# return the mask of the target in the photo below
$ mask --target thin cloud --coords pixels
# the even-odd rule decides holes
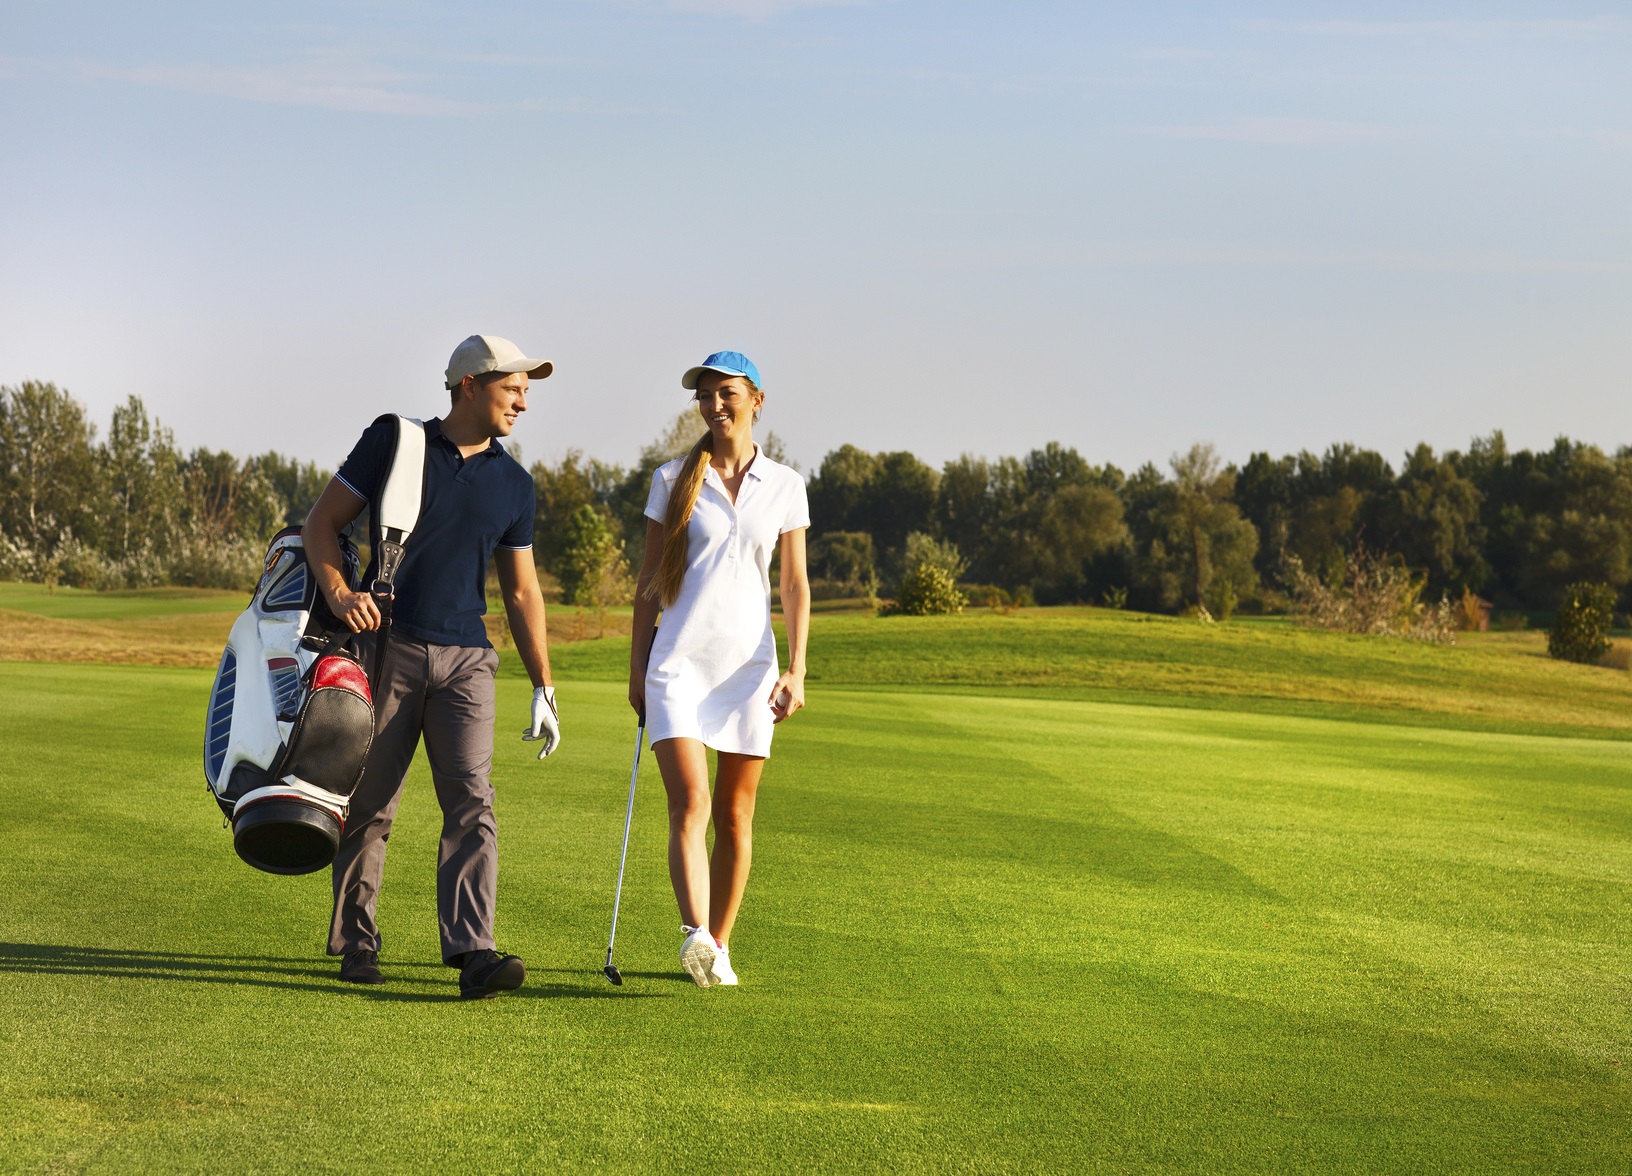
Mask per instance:
[[[664,7],[675,12],[709,15],[735,16],[753,20],[764,20],[802,9],[826,7],[847,7],[865,4],[868,0],[666,0]]]
[[[1167,266],[1352,269],[1391,272],[1492,275],[1632,275],[1632,261],[1536,257],[1505,253],[1438,254],[1407,251],[1297,250],[1254,247],[1178,245],[1149,245],[1075,248],[1061,250],[1023,249],[946,253],[932,260],[956,265],[998,269],[1035,266],[1130,267],[1163,267]]]
[[[1130,52],[1128,56],[1133,60],[1164,62],[1194,62],[1238,60],[1241,54],[1195,47],[1173,46],[1149,48]]]
[[[1421,132],[1383,125],[1297,117],[1256,117],[1215,123],[1150,125],[1127,128],[1127,133],[1140,136],[1173,139],[1214,141],[1286,146],[1312,146],[1396,140],[1418,137]]]
[[[267,104],[314,107],[348,112],[437,117],[469,115],[485,109],[479,104],[414,93],[406,90],[310,77],[304,71],[278,68],[223,68],[192,66],[154,66],[127,68],[96,66],[85,70],[90,76]]]
[[[441,117],[468,115],[492,108],[488,105],[416,92],[410,76],[366,60],[331,52],[316,52],[291,62],[267,66],[149,65],[125,66],[90,61],[0,58],[0,76],[46,75],[88,82],[109,81],[270,104],[400,116]]]
[[[1632,31],[1632,19],[1613,16],[1577,19],[1496,19],[1268,21],[1253,21],[1253,27],[1273,31],[1339,38],[1406,38],[1439,37],[1469,38],[1515,36],[1526,37],[1580,37]]]

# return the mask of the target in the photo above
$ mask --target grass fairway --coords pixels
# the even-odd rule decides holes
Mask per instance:
[[[385,988],[342,989],[322,953],[328,877],[269,878],[238,864],[201,783],[199,740],[207,671],[0,662],[0,887],[0,1035],[0,1167],[28,1170],[672,1170],[695,1171],[1625,1171],[1632,1144],[1631,757],[1618,741],[1428,727],[1279,713],[1141,705],[1048,692],[908,693],[852,670],[867,688],[833,684],[844,643],[834,640],[810,710],[782,730],[762,794],[754,876],[734,947],[741,989],[698,991],[677,970],[677,923],[663,867],[661,787],[644,766],[619,943],[624,990],[599,978],[633,733],[619,684],[603,681],[620,642],[563,649],[565,747],[545,764],[505,733],[495,763],[501,837],[500,944],[529,960],[529,986],[495,1002],[459,1003],[454,973],[436,964],[433,863],[437,815],[422,761],[410,779],[382,891]],[[526,691],[502,682],[500,732],[520,731]]]

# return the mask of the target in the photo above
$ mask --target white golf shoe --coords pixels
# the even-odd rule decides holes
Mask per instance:
[[[711,982],[710,971],[718,953],[718,949],[712,936],[706,928],[695,928],[683,925],[682,930],[686,937],[681,946],[679,958],[681,965],[700,987],[707,987]]]
[[[738,978],[731,965],[729,957],[729,949],[723,946],[716,946],[716,952],[715,957],[709,968],[709,978],[712,984],[720,986],[738,986]]]

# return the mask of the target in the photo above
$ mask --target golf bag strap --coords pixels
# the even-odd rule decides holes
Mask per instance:
[[[383,685],[383,676],[387,650],[391,629],[391,612],[392,600],[389,590],[382,595],[376,588],[373,597],[381,615],[381,624],[377,631],[370,686],[371,694],[377,697]]]
[[[422,421],[387,413],[377,420],[394,422],[395,432],[390,467],[372,506],[376,574],[369,590],[381,617],[375,650],[371,690],[377,693],[381,687],[391,627],[394,579],[405,554],[405,549],[422,511],[424,494],[426,435]]]
[[[373,503],[373,526],[376,563],[376,587],[382,583],[388,592],[402,560],[408,540],[417,525],[422,510],[424,493],[426,436],[423,424],[415,419],[387,413],[376,421],[393,421],[395,428],[390,466]]]

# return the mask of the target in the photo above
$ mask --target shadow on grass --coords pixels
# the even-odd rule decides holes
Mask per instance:
[[[265,956],[183,953],[36,944],[0,943],[0,974],[29,974],[176,981],[186,983],[236,985],[318,992],[381,1001],[436,1003],[460,1000],[456,972],[437,962],[387,963],[387,984],[376,987],[340,983],[333,963],[318,965],[311,959]],[[539,974],[583,975],[581,969],[533,969],[533,981],[512,995],[528,997],[602,999],[655,997],[657,993],[624,993],[596,983],[536,982]],[[403,978],[415,984],[434,983],[428,972],[447,976],[449,991],[433,993],[391,991],[391,974],[410,970],[418,974]]]

